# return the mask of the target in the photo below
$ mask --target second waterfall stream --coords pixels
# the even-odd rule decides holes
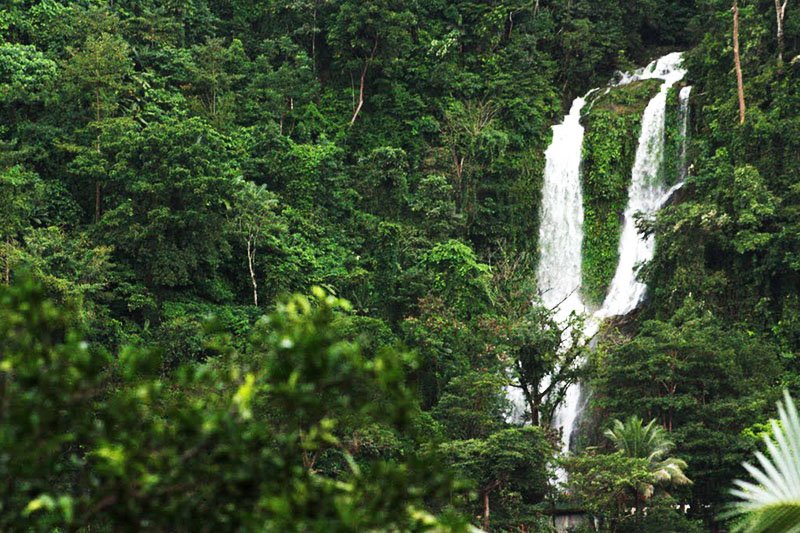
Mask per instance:
[[[539,240],[540,256],[537,273],[537,280],[542,303],[553,310],[558,321],[566,321],[572,313],[586,316],[584,336],[591,339],[604,319],[629,313],[638,307],[645,295],[646,286],[637,279],[637,267],[653,258],[655,244],[653,237],[644,237],[637,231],[636,222],[637,214],[648,216],[655,214],[682,182],[685,165],[681,162],[677,185],[668,189],[659,175],[665,155],[665,129],[667,98],[670,89],[684,78],[681,53],[672,53],[655,61],[643,69],[626,75],[611,88],[646,79],[663,80],[660,89],[643,111],[640,133],[629,185],[627,205],[624,212],[618,249],[619,261],[603,303],[599,308],[591,309],[582,297],[582,263],[584,204],[581,182],[581,164],[584,130],[580,122],[582,112],[594,91],[574,101],[569,113],[561,124],[554,126],[552,142],[546,152],[546,163],[543,182]],[[562,452],[568,452],[582,404],[580,384],[574,384],[567,389],[564,400],[555,413],[553,425],[562,431]],[[685,133],[689,89],[685,88],[680,94],[682,119],[681,133]],[[685,150],[681,150],[679,157],[684,157]]]

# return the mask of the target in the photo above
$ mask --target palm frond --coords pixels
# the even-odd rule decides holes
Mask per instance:
[[[647,459],[649,468],[653,475],[653,481],[660,485],[687,485],[692,483],[684,472],[688,465],[682,460],[667,456],[675,445],[668,437],[668,432],[653,419],[645,425],[642,419],[636,416],[630,416],[624,423],[616,418],[612,423],[612,427],[604,432],[605,436],[611,440],[615,447],[629,457]],[[651,497],[654,491],[653,484],[648,485],[637,488],[637,492],[645,499]]]
[[[785,390],[784,402],[778,404],[780,424],[772,420],[772,435],[764,437],[767,449],[768,457],[760,452],[755,454],[761,468],[745,463],[743,464],[756,483],[738,480],[733,483],[739,488],[731,490],[732,494],[740,499],[725,516],[738,516],[743,519],[734,526],[734,531],[751,532],[781,532],[800,533],[800,418],[791,396]]]

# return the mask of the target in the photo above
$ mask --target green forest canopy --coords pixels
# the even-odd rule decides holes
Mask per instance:
[[[607,531],[687,531],[717,527],[742,461],[756,449],[782,389],[800,390],[800,15],[790,4],[779,27],[773,0],[738,1],[746,118],[741,125],[733,69],[731,3],[718,0],[499,0],[495,1],[205,0],[8,0],[0,10],[0,481],[1,529],[460,530],[471,524],[494,530],[545,530],[562,507],[591,511]],[[644,226],[658,238],[657,256],[642,272],[651,296],[639,314],[606,329],[593,353],[565,349],[550,311],[535,303],[539,192],[550,131],[574,97],[666,52],[684,49],[692,98],[689,180],[674,201]],[[630,152],[631,121],[612,103],[588,118],[587,139],[596,139],[587,203],[606,211],[593,228],[597,254],[587,256],[594,298],[606,282],[609,226],[627,167],[602,165]],[[633,416],[662,425],[692,484],[657,483],[654,465],[616,449],[602,431]],[[551,427],[555,398],[537,394],[546,382],[559,391],[580,378],[593,390],[577,456],[561,465],[571,476],[565,491],[551,485],[558,440]],[[527,426],[509,421],[508,384],[527,392]],[[644,498],[649,512],[630,514]]]

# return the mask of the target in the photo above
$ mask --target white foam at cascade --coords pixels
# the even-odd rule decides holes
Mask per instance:
[[[578,98],[573,102],[570,112],[561,124],[553,127],[553,140],[545,153],[546,161],[542,194],[539,236],[540,258],[537,273],[537,281],[543,304],[550,308],[556,308],[556,316],[561,321],[566,320],[572,311],[583,312],[585,308],[580,296],[582,273],[582,250],[584,213],[580,174],[580,169],[584,129],[580,124],[581,111],[586,103],[586,98]]]
[[[579,121],[585,98],[575,99],[569,114],[562,124],[553,128],[553,140],[546,153],[546,165],[544,178],[540,230],[540,258],[537,277],[544,305],[556,308],[556,318],[563,322],[572,312],[583,313],[587,310],[580,294],[582,272],[583,204],[580,177],[583,131]],[[670,88],[684,77],[685,71],[680,68],[681,53],[674,53],[663,57],[637,72],[622,77],[617,86],[645,79],[664,79],[659,93],[648,103],[643,115],[639,140],[629,188],[629,198],[619,245],[619,262],[603,306],[586,321],[584,333],[587,338],[593,336],[604,318],[628,313],[640,305],[647,287],[635,278],[638,265],[653,258],[654,241],[639,234],[635,225],[635,214],[653,215],[682,183],[668,190],[657,180],[664,154],[666,97]],[[581,391],[579,383],[567,388],[564,400],[556,411],[552,425],[562,430],[562,452],[568,452],[571,438],[581,409]],[[688,103],[688,90],[685,94]]]

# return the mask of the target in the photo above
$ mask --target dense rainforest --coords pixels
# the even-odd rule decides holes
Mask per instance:
[[[10,531],[378,531],[728,531],[734,479],[749,479],[741,463],[762,450],[783,391],[800,396],[800,3],[773,0],[1,0],[0,16],[0,529]],[[559,317],[537,284],[546,150],[573,99],[675,50],[683,52],[684,86],[692,85],[686,132],[679,131],[677,86],[667,94],[665,181],[682,185],[656,215],[638,220],[639,231],[656,239],[655,256],[637,272],[648,294],[636,311],[604,322],[590,343],[579,339],[586,316]],[[643,109],[660,85],[644,79],[595,96],[583,114],[583,292],[587,302],[601,302],[614,272],[621,224]],[[568,454],[556,414],[570,387],[580,381],[586,404]]]

